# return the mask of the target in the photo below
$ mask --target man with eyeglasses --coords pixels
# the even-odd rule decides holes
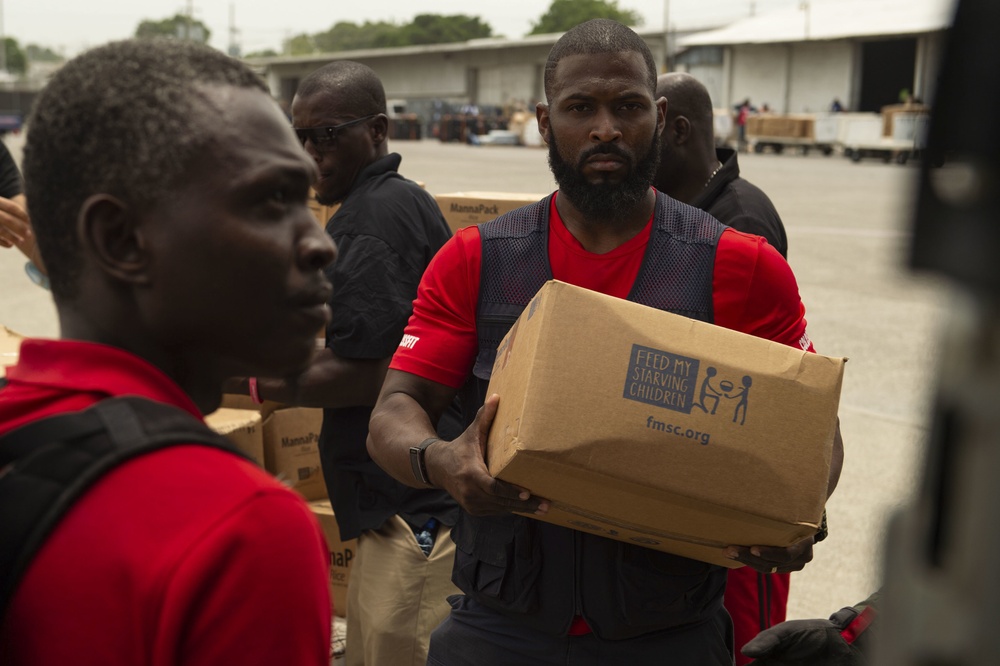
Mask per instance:
[[[457,518],[457,503],[442,489],[413,489],[392,479],[371,460],[366,449],[368,422],[390,359],[401,340],[424,268],[451,234],[434,199],[418,185],[398,174],[401,157],[388,151],[386,103],[383,85],[371,68],[355,62],[338,61],[314,71],[301,82],[290,109],[295,132],[320,171],[315,187],[317,201],[325,205],[341,204],[325,228],[339,248],[339,259],[327,273],[335,288],[330,302],[334,323],[327,328],[326,344],[308,371],[293,380],[256,380],[256,398],[325,408],[320,444],[324,476],[343,540],[359,538],[348,589],[347,665],[424,665],[430,633],[451,611],[445,598],[457,592],[450,580],[455,547],[449,533]],[[462,430],[456,409],[450,430],[442,417],[440,436],[456,437]]]

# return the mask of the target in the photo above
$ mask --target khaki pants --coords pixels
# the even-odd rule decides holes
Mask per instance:
[[[431,632],[447,617],[451,609],[446,597],[460,592],[450,580],[456,550],[448,527],[440,525],[431,556],[425,557],[418,544],[411,528],[398,516],[392,516],[379,530],[364,532],[359,538],[348,586],[346,654],[346,666],[425,666]]]

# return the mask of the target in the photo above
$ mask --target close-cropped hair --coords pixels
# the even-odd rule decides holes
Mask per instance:
[[[216,86],[256,89],[268,94],[267,85],[244,64],[208,46],[178,40],[124,40],[95,48],[69,61],[57,72],[37,98],[30,116],[22,166],[29,212],[55,298],[72,299],[81,264],[75,228],[79,213],[86,199],[97,194],[108,194],[139,210],[157,204],[188,177],[187,172],[214,138],[204,114],[219,113],[207,100],[207,89]]]
[[[344,102],[339,107],[349,109],[360,117],[380,113],[386,113],[386,98],[382,82],[371,68],[358,62],[344,60],[331,62],[313,71],[300,82],[295,95],[305,98],[318,93],[334,95]]]
[[[563,34],[550,50],[544,72],[544,88],[547,99],[551,100],[555,71],[561,59],[567,56],[630,52],[640,53],[645,61],[648,72],[648,83],[651,95],[655,90],[657,73],[657,67],[647,43],[627,26],[610,19],[592,19],[576,26]]]

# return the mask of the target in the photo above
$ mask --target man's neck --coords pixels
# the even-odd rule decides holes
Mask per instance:
[[[692,160],[694,166],[685,168],[682,173],[669,188],[663,190],[671,197],[687,204],[692,204],[708,186],[721,168],[721,164],[713,151],[712,155],[705,155],[696,160]]]
[[[561,192],[555,201],[559,215],[567,229],[587,251],[597,254],[604,254],[613,250],[634,237],[647,225],[655,207],[655,192],[651,187],[640,202],[630,210],[623,210],[610,219],[599,219],[587,216],[577,208],[570,199]]]

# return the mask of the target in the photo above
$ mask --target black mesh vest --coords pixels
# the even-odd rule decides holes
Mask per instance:
[[[625,639],[656,631],[704,622],[721,610],[727,570],[723,568],[514,515],[478,519],[463,512],[453,532],[457,550],[453,580],[461,590],[483,604],[555,635],[565,635],[575,615],[582,615],[597,635],[608,640]],[[481,225],[482,267],[477,319],[479,350],[473,374],[464,390],[463,403],[469,423],[483,402],[498,344],[536,292],[552,275],[547,255],[550,197]],[[709,322],[713,321],[712,284],[715,250],[724,225],[702,211],[658,193],[650,242],[628,300]]]

